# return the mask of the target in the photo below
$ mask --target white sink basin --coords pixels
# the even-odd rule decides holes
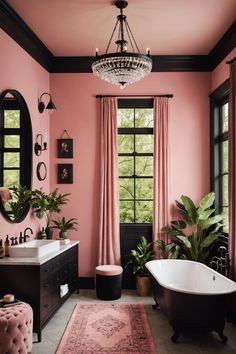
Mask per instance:
[[[60,247],[60,241],[58,240],[31,240],[33,241],[26,242],[18,245],[12,246],[9,247],[9,256],[12,257],[38,257],[36,258],[42,257],[47,254],[54,251],[58,250]]]

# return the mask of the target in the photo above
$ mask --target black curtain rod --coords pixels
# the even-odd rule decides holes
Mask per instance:
[[[235,57],[229,61],[226,62],[226,64],[230,64],[234,62],[236,59],[236,57]]]
[[[175,96],[172,94],[166,94],[164,95],[96,95],[96,98],[100,98],[115,97],[119,98],[124,97],[124,98],[135,97],[133,98],[138,97],[145,97],[150,98],[161,97],[172,98]]]

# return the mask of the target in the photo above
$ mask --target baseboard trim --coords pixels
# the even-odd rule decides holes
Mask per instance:
[[[95,281],[93,277],[79,277],[79,289],[94,289],[95,287]]]

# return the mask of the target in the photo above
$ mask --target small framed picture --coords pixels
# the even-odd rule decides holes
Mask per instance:
[[[57,139],[57,157],[60,158],[73,158],[73,139],[68,138],[66,139]]]
[[[57,174],[58,184],[72,184],[73,182],[73,164],[58,164],[57,167]]]

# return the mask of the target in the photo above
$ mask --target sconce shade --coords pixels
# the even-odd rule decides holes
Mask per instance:
[[[56,107],[52,100],[51,95],[48,93],[44,92],[40,97],[38,103],[38,109],[40,113],[43,113],[44,109],[50,110],[51,111],[56,109]],[[45,104],[42,100],[42,98],[44,95],[48,95],[49,97],[49,101],[47,105],[46,106],[45,108]]]

